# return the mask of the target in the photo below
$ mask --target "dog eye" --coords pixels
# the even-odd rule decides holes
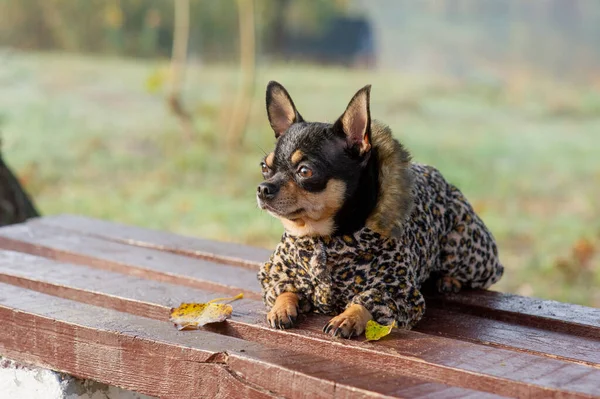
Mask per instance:
[[[269,173],[267,172],[269,171],[268,167],[265,162],[261,162],[261,170],[263,174]]]
[[[298,171],[298,173],[301,177],[306,178],[308,178],[312,176],[313,174],[312,170],[309,168],[305,166],[302,166]]]

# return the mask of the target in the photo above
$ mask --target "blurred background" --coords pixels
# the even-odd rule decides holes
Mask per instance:
[[[256,208],[255,187],[261,179],[259,161],[275,142],[264,111],[264,89],[270,79],[286,85],[304,118],[316,121],[333,121],[341,114],[354,92],[367,83],[372,83],[372,116],[386,122],[419,162],[432,164],[463,190],[497,238],[506,272],[497,290],[600,307],[600,3],[596,0],[402,0],[293,0],[0,0],[0,127],[3,157],[42,214],[74,213],[173,232],[273,248],[283,231],[279,222]]]

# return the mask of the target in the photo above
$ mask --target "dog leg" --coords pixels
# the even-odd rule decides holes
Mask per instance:
[[[292,328],[296,320],[298,313],[298,308],[299,298],[295,293],[289,292],[285,292],[278,296],[274,305],[267,315],[267,320],[272,328],[283,329]]]
[[[457,293],[461,290],[462,286],[461,282],[453,277],[449,276],[444,276],[437,280],[436,286],[439,293],[447,294],[448,293]]]
[[[357,304],[353,304],[346,309],[343,313],[331,319],[327,325],[323,329],[324,332],[333,336],[337,336],[345,338],[350,338],[353,336],[359,336],[364,332],[367,322],[372,319],[372,315],[370,313],[364,306]]]

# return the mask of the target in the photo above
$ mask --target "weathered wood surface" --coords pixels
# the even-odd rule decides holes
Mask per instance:
[[[335,389],[338,395],[379,393],[384,395],[402,393],[404,389],[418,392],[421,385],[426,394],[454,395],[473,394],[477,392],[429,382],[398,373],[392,378],[375,370],[356,369],[351,363],[331,360],[324,357],[294,352],[276,346],[259,344],[254,342],[206,331],[178,332],[170,324],[55,297],[9,285],[1,284],[0,317],[4,328],[0,330],[0,341],[6,347],[2,350],[10,357],[43,365],[82,377],[104,381],[143,393],[174,398],[221,397],[270,397],[276,392],[311,397],[313,392],[327,397]]]
[[[345,340],[329,338],[320,331],[328,318],[314,315],[300,318],[299,329],[278,332],[267,327],[255,271],[270,253],[264,250],[209,241],[67,215],[39,219],[0,229],[0,333],[0,354],[155,396],[172,397],[474,397],[497,396],[512,397],[600,397],[600,310],[485,291],[429,298],[427,314],[414,331],[395,331],[380,342],[370,343],[361,339]],[[183,302],[199,302],[242,291],[247,298],[235,303],[231,320],[199,331],[178,332],[168,321],[169,308]]]

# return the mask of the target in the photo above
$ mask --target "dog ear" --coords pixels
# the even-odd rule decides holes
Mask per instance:
[[[278,138],[294,123],[305,121],[298,112],[290,96],[284,87],[280,84],[272,80],[267,86],[266,95],[266,105],[268,118],[272,128],[275,133],[275,137]]]
[[[357,149],[359,154],[363,155],[369,151],[371,147],[371,128],[370,105],[370,93],[371,85],[367,85],[356,93],[349,103],[345,111],[334,125],[334,129],[341,130],[346,136],[349,147],[353,149]]]

